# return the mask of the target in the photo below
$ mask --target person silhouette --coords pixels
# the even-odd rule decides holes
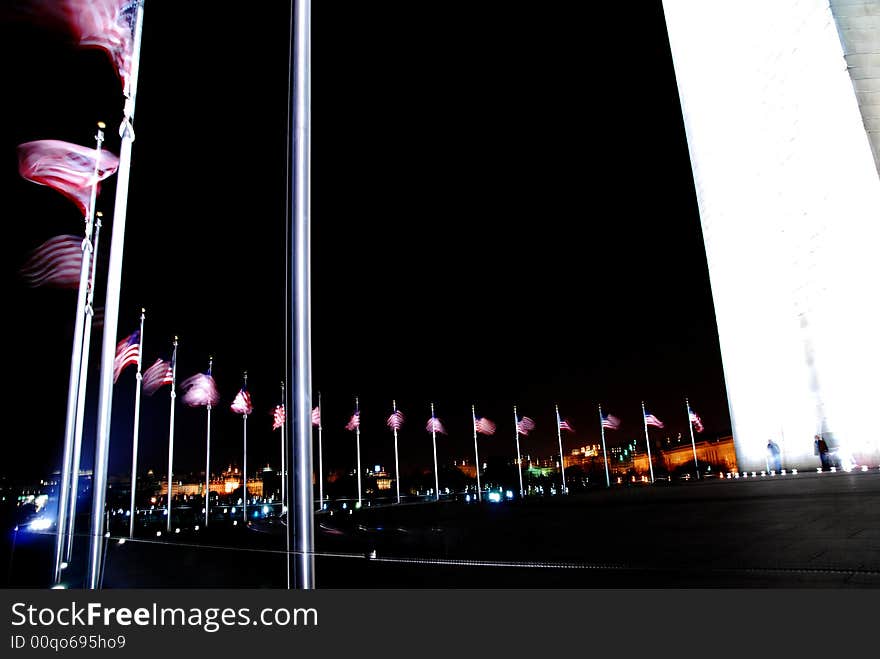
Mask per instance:
[[[814,455],[818,455],[820,459],[821,467],[823,471],[829,468],[829,457],[828,452],[829,450],[826,441],[818,433],[814,438]]]
[[[781,472],[781,453],[778,445],[771,439],[769,438],[767,446],[769,457],[768,463],[771,469],[777,472]]]

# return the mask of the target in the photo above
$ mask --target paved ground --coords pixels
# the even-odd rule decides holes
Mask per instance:
[[[880,470],[865,473],[807,473],[785,476],[604,489],[572,496],[496,504],[414,504],[318,515],[316,574],[318,588],[465,587],[728,588],[880,588]],[[160,539],[109,543],[104,587],[285,587],[286,571],[281,528],[245,531],[240,528],[196,536],[178,535],[172,544]],[[10,557],[7,586],[46,587],[44,565],[49,566],[51,538],[19,538],[17,549]],[[71,582],[77,582],[78,565],[69,568]]]

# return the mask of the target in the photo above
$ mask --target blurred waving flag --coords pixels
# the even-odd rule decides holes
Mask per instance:
[[[568,431],[574,433],[573,429],[567,420],[562,418],[557,415],[557,420],[559,429]]]
[[[437,417],[432,416],[427,422],[426,427],[427,432],[435,432],[443,434],[447,434],[447,433],[441,421]]]
[[[29,287],[38,287],[43,286],[66,289],[74,289],[78,288],[83,257],[82,238],[72,235],[60,235],[49,239],[30,253],[25,263],[19,270],[19,275]]]
[[[246,382],[239,391],[230,406],[230,410],[235,413],[245,415],[250,415],[253,411],[253,407],[250,393],[247,390]]]
[[[98,48],[105,51],[113,63],[126,90],[130,78],[132,61],[137,0],[5,0],[0,8],[0,19],[12,22],[26,22],[38,25],[45,30],[61,34],[75,45]]]
[[[493,435],[496,430],[496,425],[489,419],[482,417],[475,417],[474,423],[476,432],[485,435]]]
[[[690,421],[693,425],[696,432],[703,432],[704,428],[700,418],[693,410],[689,410],[689,417]]]
[[[654,426],[660,428],[664,428],[664,424],[658,418],[646,411],[645,414],[645,421],[646,425]]]
[[[171,363],[160,358],[142,374],[142,387],[145,394],[151,396],[160,388],[165,385],[169,385],[173,384],[173,368]]]
[[[390,428],[395,430],[399,430],[403,423],[405,418],[402,412],[396,409],[388,418],[386,421],[386,425]]]
[[[286,418],[285,409],[283,404],[279,404],[274,408],[273,413],[273,430],[277,429],[284,425]]]
[[[516,432],[522,435],[527,436],[531,430],[535,429],[535,424],[533,420],[526,416],[524,416],[516,421]]]
[[[139,330],[137,330],[117,344],[116,353],[114,361],[114,383],[117,381],[123,369],[128,366],[137,364],[139,357]]]
[[[189,407],[208,406],[214,406],[219,402],[220,396],[214,380],[209,369],[208,373],[199,373],[183,381],[180,386],[182,393],[182,402]]]
[[[18,145],[18,162],[20,175],[27,180],[53,188],[73,201],[84,215],[88,215],[91,196],[91,187],[94,180],[97,153],[95,149],[57,140],[38,140]],[[98,160],[97,180],[100,181],[115,173],[119,163],[117,156],[103,149]]]
[[[316,406],[312,411],[312,425],[320,427],[321,421],[320,406]]]
[[[620,427],[620,420],[615,416],[609,414],[601,417],[601,427],[615,430]]]
[[[349,421],[345,426],[345,429],[350,431],[359,428],[360,421],[359,416],[359,410],[354,413]]]

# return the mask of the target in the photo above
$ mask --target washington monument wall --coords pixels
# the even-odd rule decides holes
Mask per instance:
[[[814,469],[820,465],[813,449],[813,436],[821,432],[846,468],[880,464],[880,185],[880,1],[776,0],[663,0],[705,243],[737,457],[742,470],[765,469],[767,440],[773,438],[783,450],[783,466]]]

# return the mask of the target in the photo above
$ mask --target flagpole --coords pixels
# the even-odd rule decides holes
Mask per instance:
[[[399,470],[398,447],[398,435],[396,426],[396,422],[393,428],[395,456],[395,477],[397,501],[398,505],[400,502],[400,483]],[[396,400],[393,400],[393,412],[397,412],[396,404]]]
[[[143,338],[145,315],[145,309],[142,307],[140,319],[139,345],[136,378],[135,404],[132,446],[132,461],[131,484],[129,537],[133,538],[135,518],[135,504],[137,477],[136,477],[138,453],[139,427],[140,406],[142,383],[142,362],[144,350],[144,342]]]
[[[68,391],[67,410],[59,487],[56,531],[53,570],[53,583],[57,584],[61,582],[62,556],[66,542],[67,524],[73,525],[75,520],[68,517],[69,511],[70,483],[72,478],[77,406],[80,387],[85,385],[81,381],[83,341],[90,271],[93,249],[91,238],[93,231],[93,216],[97,189],[101,147],[104,136],[102,129],[103,124],[99,122],[96,138],[95,170],[91,193],[91,201],[84,220],[84,236],[81,246],[82,254],[71,357]],[[72,496],[76,498],[76,490]]]
[[[212,406],[209,399],[207,406],[207,422],[206,445],[206,455],[205,496],[205,525],[207,529],[209,522],[209,510],[210,488],[210,447],[211,425],[211,414]],[[212,374],[213,357],[209,355],[209,366],[208,373]]]
[[[688,424],[692,445],[696,474],[696,478],[700,480],[700,475],[699,468],[695,446],[695,442],[693,430],[693,424],[691,418],[691,410],[689,406],[689,402],[686,396],[686,406],[687,410]]]
[[[432,439],[434,463],[435,485],[435,501],[439,501],[440,497],[439,488],[439,481],[438,466],[436,440],[436,423],[434,415],[434,405],[431,401],[432,434]]]
[[[477,434],[475,411],[475,406],[472,404],[472,414],[474,438],[475,458],[477,489],[477,495],[478,501],[481,501],[480,468],[478,449]]]
[[[561,427],[560,429],[561,420],[558,409],[558,403],[555,407],[557,423],[557,432],[559,448],[561,475],[562,487],[561,494],[567,494],[564,465],[564,457],[561,439]]]
[[[69,563],[71,559],[75,528],[79,476],[81,460],[81,452],[86,400],[88,367],[91,338],[92,320],[94,313],[93,306],[97,259],[102,212],[98,211],[95,220],[89,289],[86,302],[86,316],[83,331],[82,352],[77,399],[76,425],[74,437],[73,453],[71,475],[71,492],[69,508],[65,557],[64,561]],[[103,122],[99,122],[99,127],[103,127]]]
[[[107,282],[99,396],[98,428],[95,455],[93,485],[94,489],[91,516],[91,530],[88,569],[90,590],[99,588],[102,559],[102,544],[104,540],[104,519],[108,465],[114,364],[125,232],[125,228],[132,147],[135,135],[132,124],[134,117],[144,10],[144,0],[139,0],[137,8],[130,76],[120,130],[121,144],[113,219],[113,224]]]
[[[282,406],[284,410],[284,420],[280,425],[281,461],[281,514],[283,515],[287,507],[286,484],[287,477],[286,470],[286,445],[285,436],[286,414],[285,389],[284,381],[281,384],[281,394]]]
[[[247,487],[247,419],[248,415],[246,411],[243,415],[243,471],[242,476],[243,488],[243,523],[247,526],[247,500],[248,496]],[[247,371],[244,371],[244,387],[246,392],[247,380]]]
[[[610,478],[607,454],[604,431],[603,415],[601,409],[601,404],[599,404],[600,428],[604,461],[605,470],[606,478],[606,486],[610,488]]]
[[[319,476],[319,506],[318,510],[322,510],[324,498],[323,489],[323,472],[322,449],[322,422],[320,416],[322,408],[321,405],[321,394],[319,391],[318,398],[318,409],[319,413],[318,430],[318,446]]]
[[[171,529],[171,510],[173,491],[173,463],[174,441],[175,404],[176,394],[176,365],[178,342],[178,338],[176,335],[173,342],[172,365],[172,379],[170,397],[170,415],[168,451],[168,469],[167,473],[168,483],[166,507],[166,513],[167,521],[166,528],[169,533]]]
[[[522,476],[521,459],[519,436],[519,428],[517,414],[517,408],[515,404],[513,407],[514,415],[514,424],[516,445],[517,457],[517,469],[519,478],[520,492],[520,497],[524,497],[524,492]]]
[[[647,420],[645,408],[644,401],[642,401],[642,405],[644,426],[645,432],[647,452],[649,468],[651,477],[651,482],[654,483],[654,478],[652,462],[650,446],[650,442],[648,432]]]
[[[356,427],[356,438],[357,460],[357,472],[358,494],[358,507],[360,508],[362,504],[362,492],[361,469],[360,435],[359,399],[356,396],[356,412],[358,416],[358,423]]]

